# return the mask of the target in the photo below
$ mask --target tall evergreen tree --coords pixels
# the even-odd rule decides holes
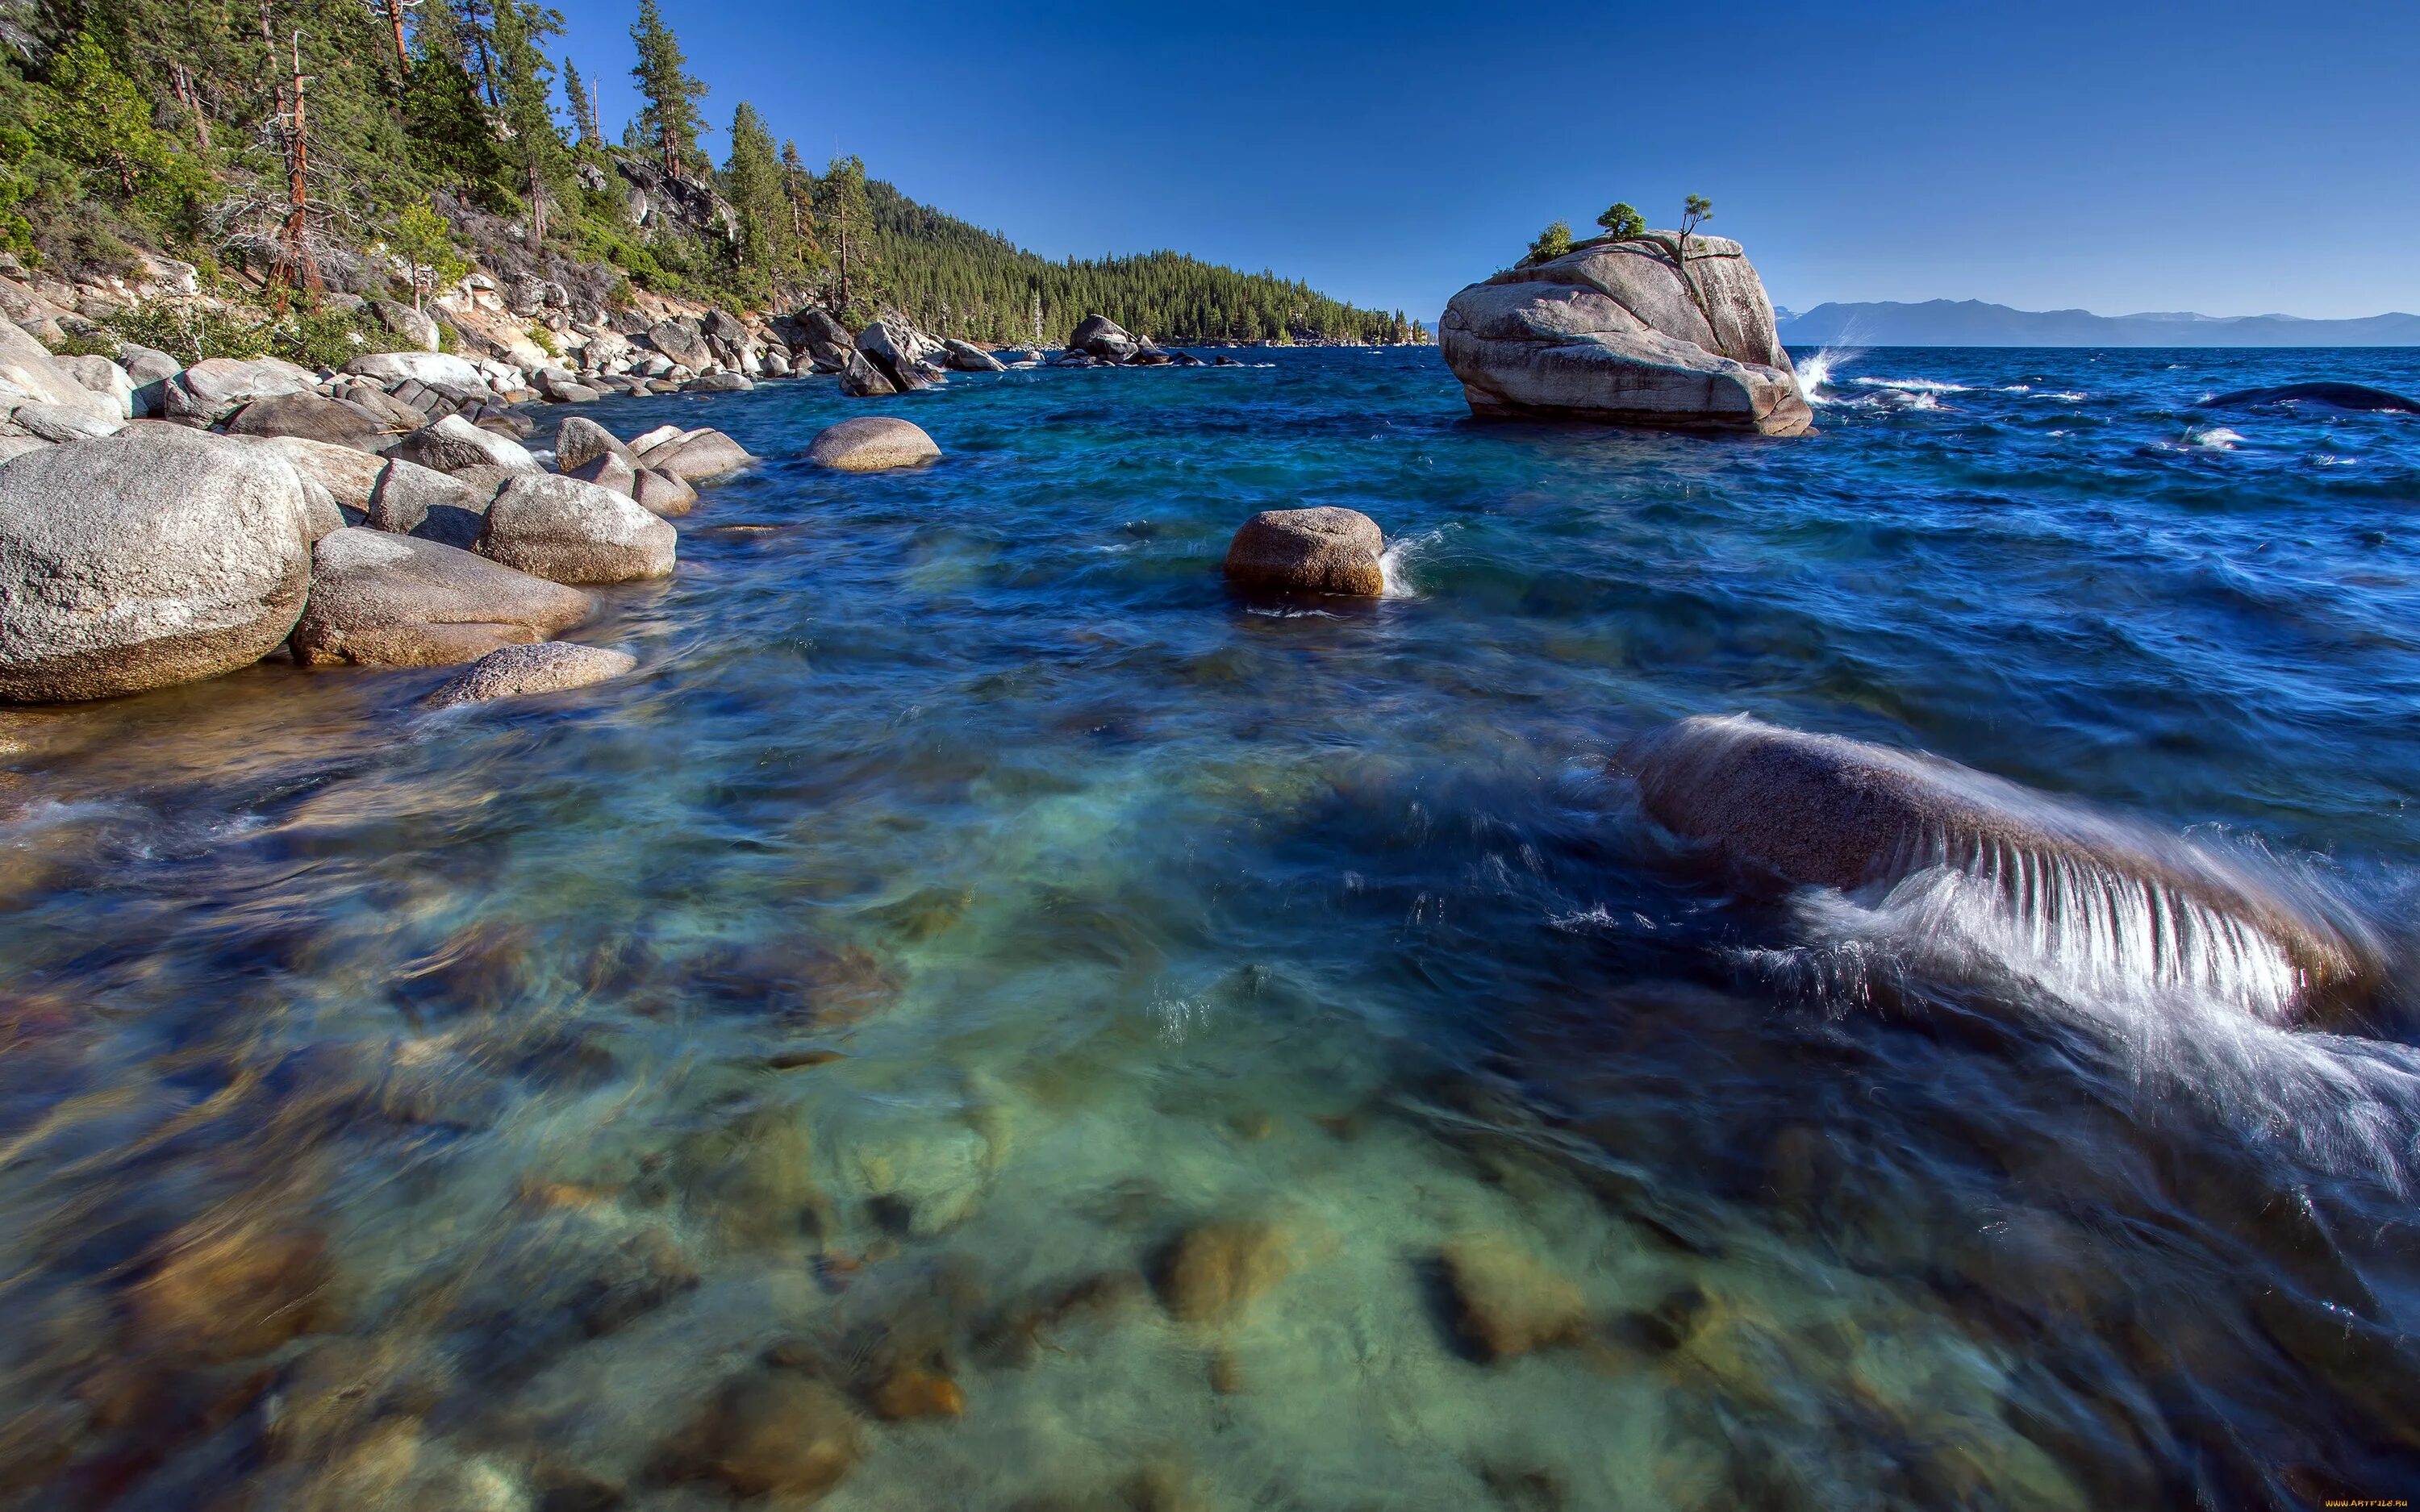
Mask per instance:
[[[503,101],[502,119],[528,210],[529,242],[534,250],[545,239],[547,182],[560,171],[566,149],[551,108],[552,65],[537,48],[539,39],[562,32],[561,15],[522,0],[492,0],[495,69]]]
[[[688,73],[685,56],[655,0],[640,0],[638,19],[630,28],[639,59],[631,72],[647,102],[639,120],[639,135],[657,148],[666,172],[676,177],[687,177],[698,159],[697,139],[705,125],[697,104],[707,94],[706,86]]]
[[[722,173],[723,192],[740,217],[737,250],[742,276],[754,293],[767,298],[781,282],[788,238],[780,163],[768,131],[753,106],[744,101],[737,104],[730,130],[731,149]]]
[[[466,196],[490,208],[502,208],[511,193],[511,167],[482,107],[475,84],[464,66],[460,24],[448,0],[429,0],[421,12],[415,43],[418,54],[406,87],[404,115],[407,132],[436,178]]]
[[[833,274],[833,306],[842,312],[860,312],[876,294],[875,254],[871,207],[862,160],[852,155],[833,158],[818,186],[816,215],[830,234]]]
[[[581,147],[600,148],[606,145],[598,124],[594,98],[588,92],[588,85],[567,54],[562,61],[564,91],[571,106],[571,114]]]

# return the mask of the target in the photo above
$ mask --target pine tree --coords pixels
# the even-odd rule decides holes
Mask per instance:
[[[781,167],[769,132],[753,106],[744,101],[737,104],[730,130],[731,149],[722,172],[723,192],[739,216],[739,233],[737,249],[742,276],[751,289],[767,298],[781,282],[788,211],[783,198]]]
[[[520,0],[492,0],[494,56],[508,152],[515,161],[529,212],[529,242],[534,251],[545,238],[547,180],[560,169],[566,149],[551,108],[552,65],[537,49],[538,39],[562,32],[561,17]]]
[[[859,309],[875,295],[873,227],[863,161],[853,155],[831,160],[818,188],[817,216],[831,239],[834,309],[845,312]]]
[[[419,54],[406,85],[404,116],[407,133],[439,180],[492,209],[504,207],[511,196],[511,167],[479,101],[476,86],[463,65],[460,25],[447,0],[431,0],[421,12],[415,42]]]
[[[685,177],[698,158],[697,139],[705,124],[697,104],[707,93],[706,86],[687,73],[685,57],[654,0],[640,0],[638,19],[630,32],[640,58],[631,71],[647,101],[639,123],[640,135],[658,148],[665,171],[676,177]]]
[[[566,55],[562,62],[564,92],[570,104],[572,120],[578,134],[578,146],[588,148],[601,148],[605,144],[597,120],[594,97],[589,93],[587,85],[570,58]]]
[[[50,115],[45,134],[54,152],[76,165],[109,171],[126,196],[137,192],[137,172],[163,166],[168,150],[151,125],[151,110],[134,85],[116,66],[92,32],[85,29],[57,54],[50,67],[50,85],[59,104]]]

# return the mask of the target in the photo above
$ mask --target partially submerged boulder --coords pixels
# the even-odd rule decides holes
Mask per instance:
[[[1779,339],[1770,301],[1738,243],[1722,238],[1653,233],[1637,239],[1592,240],[1558,258],[1501,272],[1455,295],[1438,325],[1441,353],[1461,382],[1473,413],[1484,417],[1536,416],[1670,427],[1732,429],[1792,436],[1807,430],[1813,416]],[[1685,271],[1674,254],[1686,248]]]
[[[2236,984],[2267,964],[2288,977],[2278,1008],[2304,1011],[2364,1004],[2380,985],[2383,962],[2368,932],[2316,894],[2182,840],[1925,754],[1771,726],[1751,718],[1693,717],[1632,741],[1618,760],[1637,780],[1645,813],[1677,836],[1710,846],[1747,878],[1851,890],[1890,887],[1929,867],[1962,872],[1994,887],[2033,936],[2072,950],[2122,948],[2155,984],[2204,987]]]
[[[568,473],[599,455],[612,454],[629,461],[635,461],[628,447],[603,425],[584,416],[574,416],[565,421],[557,431],[554,448],[557,468]]]
[[[426,707],[440,708],[503,698],[525,696],[584,687],[623,675],[636,668],[636,658],[625,652],[559,641],[547,641],[534,644],[508,646],[489,653],[435,689],[424,701]]]
[[[693,508],[699,497],[692,485],[678,476],[651,468],[640,468],[633,480],[632,496],[641,506],[660,517],[675,517],[689,514]]]
[[[1366,596],[1382,596],[1385,587],[1381,558],[1385,537],[1376,523],[1358,512],[1331,505],[1305,509],[1264,511],[1249,518],[1233,537],[1223,566],[1227,577],[1244,587]]]
[[[477,548],[480,554],[534,576],[566,584],[606,584],[662,577],[674,570],[678,537],[673,526],[631,499],[594,484],[557,474],[535,473],[513,478],[490,503]]]
[[[683,432],[643,447],[633,443],[634,459],[638,465],[673,475],[692,483],[717,477],[751,465],[758,459],[720,430],[703,427]]]
[[[942,343],[948,366],[957,371],[971,372],[998,372],[1003,370],[1003,364],[990,353],[959,338],[945,338]]]
[[[256,661],[283,641],[303,608],[310,581],[312,525],[301,480],[285,461],[253,446],[147,423],[119,435],[29,453],[0,467],[0,698],[21,701],[70,701],[106,697],[213,676]]]
[[[313,579],[305,608],[289,639],[296,660],[306,665],[346,663],[389,666],[436,666],[470,661],[505,645],[532,643],[580,624],[593,607],[585,593],[524,574],[453,547],[372,529],[348,528],[326,536],[315,548]]]
[[[1141,348],[1141,343],[1123,328],[1104,316],[1093,315],[1080,323],[1069,338],[1067,348],[1069,352],[1079,352],[1095,359],[1110,363],[1123,363],[1135,356]]]
[[[442,472],[458,473],[476,467],[496,467],[516,471],[536,473],[542,471],[534,456],[517,442],[454,414],[406,436],[388,448],[385,455]]]
[[[837,371],[840,389],[845,395],[852,397],[883,397],[894,395],[900,392],[896,385],[861,352],[851,350],[842,360]]]
[[[819,465],[843,471],[868,472],[923,465],[940,458],[940,449],[921,427],[898,418],[869,416],[843,421],[820,432],[810,445],[809,458]]]

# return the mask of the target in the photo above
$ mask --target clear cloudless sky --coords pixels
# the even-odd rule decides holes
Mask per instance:
[[[999,0],[659,0],[702,80],[718,159],[734,105],[748,100],[815,165],[848,151],[910,195],[1053,257],[1166,249],[1300,278],[1334,296],[1433,320],[1457,287],[1510,263],[1545,222],[1562,216],[1581,232],[1616,197],[1666,226],[1689,192],[1714,201],[1714,231],[1744,239],[1778,303],[1973,297],[2022,307],[2349,316],[2420,308],[2420,0],[1897,0],[1772,6],[1742,0],[1519,7],[1445,0],[1002,3]],[[572,0],[559,46],[598,85],[609,135],[637,110],[628,31],[637,0]]]

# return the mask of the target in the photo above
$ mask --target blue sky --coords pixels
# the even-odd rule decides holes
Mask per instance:
[[[770,3],[767,0],[659,0],[710,93],[705,109],[719,127],[747,99],[814,164],[847,150],[911,195],[1054,257],[1168,248],[1302,278],[1333,295],[1432,320],[1456,288],[1508,263],[1550,218],[1583,226],[1613,198],[1630,199],[1664,225],[1686,193],[1714,199],[1714,230],[1744,239],[1777,302],[1802,309],[1826,300],[1978,298],[2024,307],[2340,316],[2420,309],[2419,4],[2337,0],[2310,4],[1961,3],[1505,5],[1231,0],[1221,4]],[[609,133],[634,111],[628,26],[637,0],[567,4],[564,49],[600,87]]]

